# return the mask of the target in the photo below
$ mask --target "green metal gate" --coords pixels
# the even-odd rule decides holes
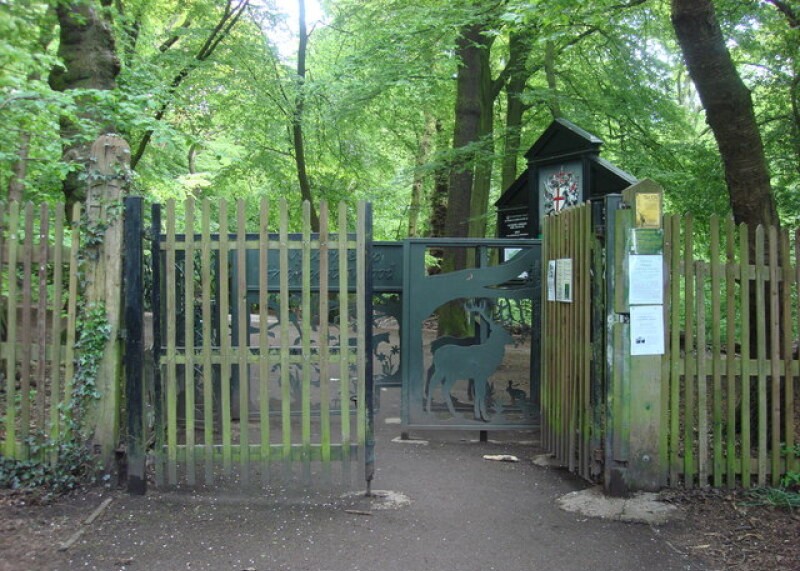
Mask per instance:
[[[416,239],[406,241],[403,276],[402,361],[402,420],[405,428],[479,430],[535,428],[538,424],[539,304],[540,245],[538,240],[486,239]],[[440,335],[437,326],[445,311],[454,312],[458,319],[466,323],[466,336]],[[443,271],[432,263],[437,258],[461,260],[456,271]]]

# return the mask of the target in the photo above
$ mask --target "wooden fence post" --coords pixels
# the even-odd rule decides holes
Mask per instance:
[[[657,490],[666,483],[666,466],[661,466],[660,443],[667,436],[662,433],[661,416],[662,357],[665,351],[664,290],[664,236],[662,224],[663,189],[652,180],[644,180],[624,190],[623,199],[627,208],[617,211],[615,237],[608,246],[615,248],[616,283],[613,307],[610,312],[618,327],[613,346],[614,353],[608,387],[609,402],[615,412],[610,429],[613,437],[608,440],[615,449],[610,451],[615,465],[607,468],[606,488],[614,495],[641,490]]]
[[[100,136],[91,147],[91,162],[88,172],[87,213],[89,231],[98,242],[96,249],[89,243],[87,255],[85,295],[87,307],[105,307],[110,334],[99,368],[96,384],[100,397],[93,408],[88,412],[85,426],[92,432],[90,441],[94,451],[99,454],[105,471],[110,472],[113,468],[116,448],[119,442],[121,381],[122,377],[122,345],[120,341],[120,328],[122,316],[122,209],[121,196],[127,177],[130,154],[129,145],[121,138],[112,134]]]

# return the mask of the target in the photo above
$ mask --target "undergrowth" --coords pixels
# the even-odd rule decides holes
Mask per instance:
[[[87,446],[88,435],[84,433],[81,422],[85,420],[91,402],[99,398],[96,383],[99,366],[111,329],[106,316],[106,310],[102,303],[82,308],[76,345],[76,367],[69,398],[58,405],[60,425],[62,429],[59,436],[54,439],[39,431],[29,437],[21,447],[24,452],[19,459],[0,455],[0,488],[24,492],[31,495],[33,500],[45,502],[77,488],[81,484],[93,482],[99,469],[97,459]]]
[[[781,477],[780,487],[770,488],[761,488],[751,491],[749,494],[755,504],[787,509],[793,510],[800,507],[800,472],[796,471],[789,471]],[[800,444],[795,444],[792,448],[787,447],[783,451],[783,455],[786,457],[792,456],[796,458],[800,456]]]

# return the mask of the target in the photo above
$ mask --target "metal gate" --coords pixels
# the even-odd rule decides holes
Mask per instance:
[[[538,321],[539,307],[540,243],[534,240],[490,239],[417,239],[405,241],[402,311],[402,421],[406,428],[480,430],[533,428],[538,425],[539,333]],[[448,313],[464,326],[465,334],[458,336],[440,335],[440,323]],[[458,260],[455,271],[441,271],[452,258]],[[435,263],[436,259],[446,260],[442,267]]]
[[[368,486],[374,471],[372,426],[371,341],[367,316],[371,314],[370,276],[371,214],[369,204],[359,203],[354,232],[347,230],[352,221],[344,203],[332,214],[324,202],[320,204],[320,232],[311,232],[309,204],[305,204],[300,218],[301,234],[289,233],[290,215],[286,202],[281,201],[275,217],[267,200],[261,201],[256,228],[250,227],[251,214],[240,200],[231,214],[226,201],[197,203],[190,199],[183,204],[167,203],[163,228],[161,205],[152,207],[152,299],[155,368],[152,398],[156,440],[153,450],[157,484],[212,482],[219,478],[269,478],[278,464],[291,473],[293,465],[300,465],[306,480],[318,472],[329,474],[332,466],[340,466],[345,480],[354,466],[364,466]],[[328,218],[337,217],[335,233]]]

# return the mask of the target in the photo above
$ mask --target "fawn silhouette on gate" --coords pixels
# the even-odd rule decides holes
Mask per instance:
[[[458,340],[438,347],[434,352],[432,370],[427,390],[427,412],[431,411],[432,396],[437,386],[441,386],[441,392],[451,415],[456,416],[451,394],[452,388],[458,380],[473,380],[474,386],[473,407],[475,420],[489,421],[486,399],[488,388],[488,380],[502,362],[505,352],[505,345],[513,343],[513,337],[502,325],[492,319],[487,311],[486,301],[479,304],[469,303],[465,304],[465,309],[483,319],[489,330],[487,338],[481,343],[465,345]]]

